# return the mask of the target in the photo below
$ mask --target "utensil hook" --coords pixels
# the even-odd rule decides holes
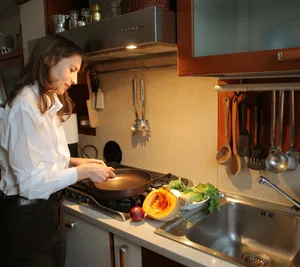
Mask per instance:
[[[142,81],[143,79],[143,70],[141,66],[140,69],[139,68],[140,71]]]
[[[234,94],[237,98],[238,97],[244,93],[242,92],[234,92]]]
[[[132,68],[132,77],[135,81],[136,77],[136,72],[135,68]]]

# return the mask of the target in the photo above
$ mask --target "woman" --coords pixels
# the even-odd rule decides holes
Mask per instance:
[[[61,121],[63,111],[62,107],[71,114],[72,106],[68,97],[67,91],[72,85],[77,83],[77,74],[81,67],[83,55],[79,48],[72,42],[62,37],[54,35],[45,38],[38,42],[33,51],[26,66],[24,75],[9,98],[5,108],[0,109],[0,165],[1,169],[0,190],[0,266],[6,267],[63,267],[65,260],[65,239],[60,190],[87,177],[96,183],[106,182],[108,178],[116,177],[112,169],[108,167],[100,160],[71,158],[69,152]]]

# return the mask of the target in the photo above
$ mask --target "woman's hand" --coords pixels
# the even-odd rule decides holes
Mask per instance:
[[[74,167],[84,164],[91,163],[95,163],[100,164],[106,166],[106,165],[102,160],[86,158],[75,158],[71,157],[69,163],[69,167]]]
[[[98,163],[84,163],[86,164],[81,164],[76,167],[78,174],[77,181],[84,180],[82,179],[88,178],[92,181],[96,183],[99,183],[106,182],[108,179],[113,178],[116,176],[113,171],[114,169],[110,167],[108,167]]]

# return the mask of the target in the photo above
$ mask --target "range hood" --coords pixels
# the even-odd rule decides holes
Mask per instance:
[[[165,53],[173,53],[177,51],[176,38],[176,21],[175,12],[157,7],[151,7],[104,20],[81,27],[64,31],[59,34],[71,40],[83,49],[89,61],[96,61],[111,60],[132,57],[148,56],[152,54]],[[34,45],[40,39],[36,39],[29,42],[29,53]],[[136,49],[128,49],[129,46],[136,46]]]

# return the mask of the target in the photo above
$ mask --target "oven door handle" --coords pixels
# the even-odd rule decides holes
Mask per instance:
[[[70,221],[72,222],[66,221],[65,222],[65,227],[69,229],[74,229],[75,228],[77,224],[76,221]]]
[[[126,267],[126,252],[128,251],[129,247],[126,245],[124,245],[120,247],[119,251],[120,263],[120,267]]]

